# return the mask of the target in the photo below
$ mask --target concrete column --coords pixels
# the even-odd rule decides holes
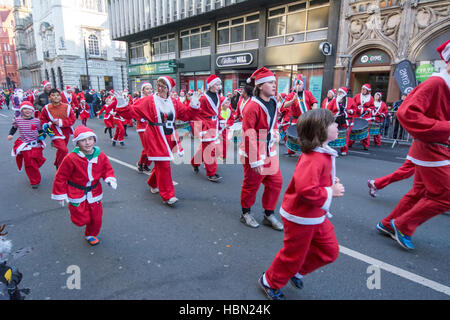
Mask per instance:
[[[266,41],[266,33],[267,27],[266,29],[267,19],[267,9],[264,8],[259,11],[259,34],[258,57],[258,68],[260,68],[264,66],[265,51]]]
[[[215,74],[216,72],[216,63],[215,61],[217,48],[216,50],[217,44],[216,36],[217,30],[217,23],[214,19],[214,21],[211,21],[210,46],[210,53],[211,61],[210,70],[211,74]]]

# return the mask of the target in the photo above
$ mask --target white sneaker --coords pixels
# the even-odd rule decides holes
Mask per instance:
[[[154,194],[158,194],[159,193],[159,189],[157,188],[150,188],[151,193]]]
[[[373,180],[368,180],[369,194],[374,198],[376,198],[377,190],[377,189],[374,183],[376,182]]]
[[[251,214],[247,213],[241,215],[241,222],[250,227],[254,228],[258,228],[259,226],[259,225],[255,219]]]
[[[264,215],[263,224],[271,227],[275,230],[279,231],[283,231],[284,229],[283,224],[279,221],[277,220],[273,214],[272,214],[269,216]]]
[[[169,206],[173,206],[176,202],[178,202],[179,199],[175,197],[173,197],[167,201],[163,202]]]

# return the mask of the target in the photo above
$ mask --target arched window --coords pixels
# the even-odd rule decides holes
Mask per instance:
[[[100,55],[99,46],[99,41],[97,36],[95,35],[90,35],[88,39],[89,54],[92,55],[96,55],[96,56]]]

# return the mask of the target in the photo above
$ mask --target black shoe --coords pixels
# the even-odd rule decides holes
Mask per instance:
[[[302,279],[299,279],[294,276],[290,280],[291,284],[298,289],[303,289],[303,283]]]
[[[143,166],[143,170],[147,172],[151,172],[151,170],[148,166],[144,164]]]
[[[39,184],[35,185],[31,185],[31,188],[34,189],[38,189],[39,188]]]
[[[124,147],[125,146],[124,142],[120,142],[121,147]]]
[[[285,296],[284,295],[281,290],[276,290],[269,287],[265,285],[264,284],[263,280],[263,276],[261,276],[258,281],[258,283],[266,295],[269,300],[286,300]]]
[[[143,173],[144,171],[144,169],[142,164],[138,164],[137,169],[139,173]]]
[[[106,134],[108,130],[108,128],[105,128],[104,130],[104,134]]]
[[[223,178],[217,174],[216,174],[212,176],[208,176],[208,180],[212,182],[217,182]]]
[[[112,143],[112,146],[116,147],[114,146],[116,146],[116,142],[114,140]]]
[[[368,151],[370,150],[366,147],[362,148],[366,151]]]
[[[195,166],[193,166],[193,170],[195,174],[198,174],[199,172],[199,167]]]

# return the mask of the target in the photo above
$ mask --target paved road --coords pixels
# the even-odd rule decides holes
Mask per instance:
[[[172,166],[173,179],[178,182],[176,194],[180,201],[176,208],[169,208],[162,204],[159,195],[151,195],[145,182],[147,177],[133,169],[140,151],[137,134],[134,129],[130,129],[125,148],[112,147],[103,131],[102,121],[90,119],[89,124],[99,136],[98,144],[107,155],[121,162],[112,162],[119,184],[117,191],[104,187],[104,221],[101,236],[102,245],[92,248],[83,239],[83,231],[71,224],[67,208],[62,208],[50,198],[55,150],[49,147],[44,151],[48,161],[42,169],[43,181],[38,191],[30,189],[25,175],[17,172],[14,161],[10,155],[11,143],[5,140],[11,121],[11,114],[4,110],[0,112],[0,130],[4,136],[0,141],[1,182],[0,187],[1,223],[7,223],[15,248],[33,246],[35,250],[15,263],[24,274],[23,285],[32,289],[29,299],[198,299],[265,300],[257,284],[258,276],[266,270],[282,244],[283,234],[263,226],[253,231],[240,222],[240,194],[243,172],[241,165],[221,165],[219,169],[224,178],[222,183],[214,184],[206,180],[204,170],[197,176],[192,173],[190,166],[182,164]],[[341,248],[341,254],[336,262],[308,276],[305,280],[305,290],[298,291],[288,285],[284,291],[288,299],[450,299],[450,275],[448,268],[450,257],[450,216],[442,215],[428,222],[419,228],[413,239],[417,249],[407,253],[392,240],[378,234],[374,227],[396,204],[412,185],[412,179],[389,186],[375,200],[368,196],[366,182],[368,178],[385,175],[399,167],[407,153],[407,148],[385,146],[365,152],[357,143],[348,157],[337,159],[338,175],[346,187],[346,196],[332,203],[333,222]],[[296,164],[296,159],[281,157],[280,163],[284,179],[283,193],[287,186]],[[67,285],[69,266],[78,266],[81,271],[81,289],[71,289]],[[263,190],[259,191],[258,202],[253,209],[256,218],[262,221],[263,211],[260,201]],[[374,273],[369,267],[374,263],[381,266],[379,282],[370,282]],[[184,142],[187,153],[194,142],[187,138]],[[368,290],[368,278],[370,283],[379,284],[379,289]],[[285,153],[285,146],[280,146],[280,153]]]

